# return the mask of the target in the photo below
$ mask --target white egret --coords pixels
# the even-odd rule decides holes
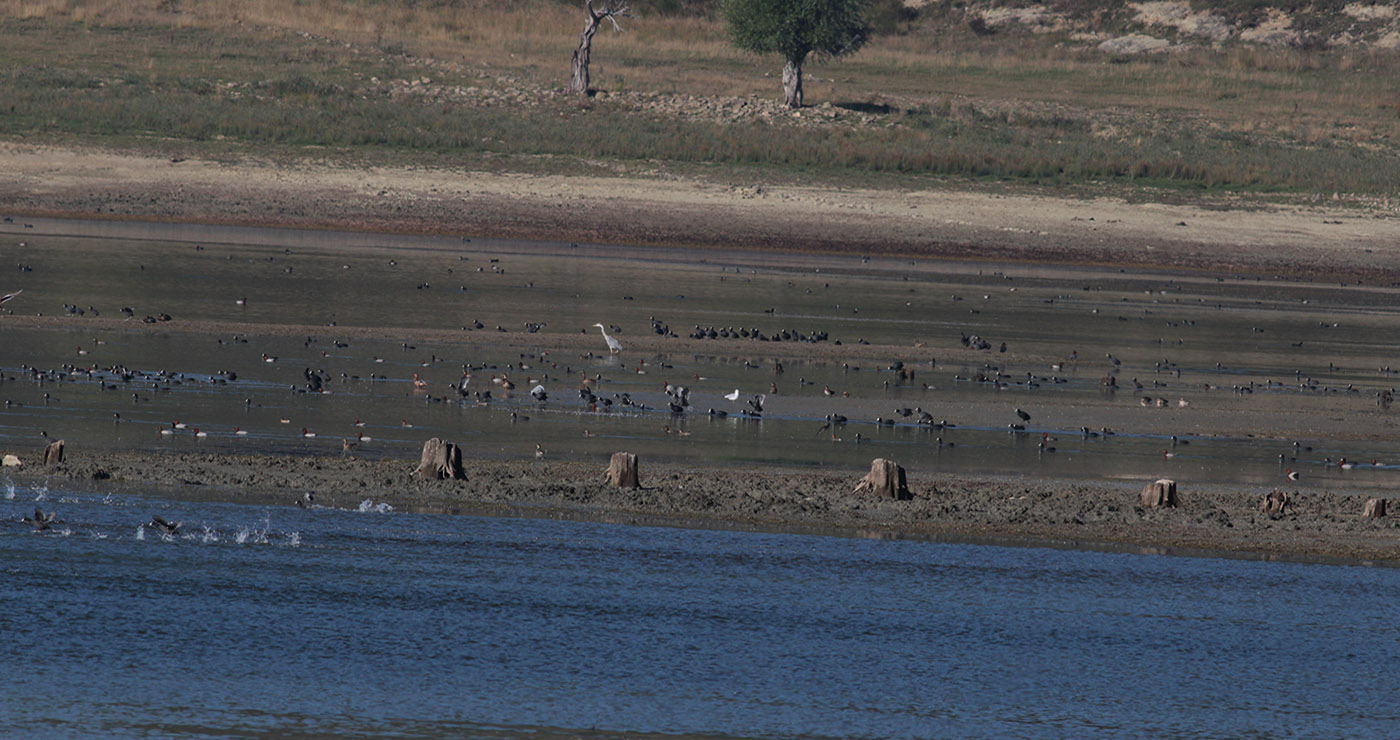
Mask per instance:
[[[611,353],[619,353],[622,349],[621,343],[611,336],[607,334],[606,329],[601,323],[594,323],[600,330]]]

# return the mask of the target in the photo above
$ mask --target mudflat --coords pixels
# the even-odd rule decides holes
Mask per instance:
[[[105,152],[4,144],[0,161],[13,175],[0,184],[0,211],[15,218],[6,238],[22,238],[25,215],[516,238],[693,248],[695,265],[704,264],[714,249],[771,250],[779,261],[800,253],[890,257],[1121,270],[1151,283],[1167,275],[1203,281],[1240,272],[1345,281],[1383,297],[1400,259],[1390,246],[1400,232],[1386,209],[1329,208],[1327,203],[1242,211],[954,191],[909,193],[791,188],[728,188],[698,182],[573,178],[180,161]],[[417,449],[406,439],[378,450],[347,446],[342,454],[265,442],[242,451],[158,449],[149,443],[71,445],[65,463],[42,468],[36,430],[30,443],[12,445],[27,465],[5,471],[18,482],[56,480],[163,495],[294,505],[310,492],[313,505],[352,507],[367,499],[396,509],[897,537],[960,538],[1057,546],[1159,548],[1165,551],[1394,562],[1400,558],[1400,524],[1394,517],[1362,518],[1368,491],[1281,484],[1290,506],[1273,514],[1260,509],[1273,484],[1181,481],[1179,507],[1144,508],[1138,493],[1153,472],[1095,480],[1020,471],[1001,475],[937,471],[937,465],[910,465],[910,500],[897,501],[854,490],[871,455],[847,446],[822,469],[776,463],[653,462],[644,452],[641,490],[623,490],[602,485],[606,456],[591,449],[558,459],[531,459],[527,447],[470,458],[465,481],[421,481],[413,477]],[[1304,407],[1231,413],[1231,401],[1189,419],[1199,438],[1246,438],[1259,430],[1281,442],[1305,432],[1385,448],[1392,426],[1368,394],[1389,382],[1383,376],[1331,416]],[[1129,427],[1155,445],[1184,417],[1138,416],[1133,397],[1081,407],[1082,390],[1055,403],[1076,428]],[[925,342],[782,344],[783,360],[823,365],[834,379],[842,362],[890,363]],[[239,334],[283,342],[326,327],[285,321],[229,321],[179,315],[159,331],[206,341]],[[575,354],[598,346],[598,337],[551,330],[542,335],[504,334],[487,342],[501,356],[540,349]],[[404,336],[445,345],[461,341],[457,332],[403,326],[382,318],[378,326],[337,327],[336,334],[360,342],[390,342]],[[660,357],[713,351],[743,354],[754,345],[631,335],[627,345]],[[0,318],[0,330],[16,337],[74,330],[73,317],[15,313]],[[949,407],[963,425],[990,433],[1007,410],[970,397]],[[1001,369],[1050,365],[1057,349],[1015,345],[994,358]],[[84,318],[81,330],[134,338],[152,329],[108,315]],[[933,345],[941,365],[986,366],[986,357],[952,342]],[[824,414],[819,397],[769,427],[787,431]],[[1382,312],[1366,319],[1382,328],[1389,319]],[[13,356],[6,367],[34,362]]]

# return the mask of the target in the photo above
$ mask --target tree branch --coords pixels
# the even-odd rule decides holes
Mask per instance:
[[[594,8],[594,0],[586,0],[586,6],[591,18],[596,22],[605,18],[611,22],[616,31],[624,30],[618,22],[617,17],[630,17],[630,4],[617,0],[604,0],[601,10]]]

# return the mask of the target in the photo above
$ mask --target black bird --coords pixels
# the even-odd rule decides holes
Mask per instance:
[[[149,525],[167,535],[175,535],[182,523],[182,522],[171,523],[156,514]]]
[[[23,521],[32,525],[35,531],[43,531],[49,529],[52,524],[59,523],[55,518],[57,512],[50,512],[46,515],[37,505],[33,517],[24,517]]]
[[[1031,420],[1031,415],[1019,408],[1015,409],[1016,414],[1023,422]]]

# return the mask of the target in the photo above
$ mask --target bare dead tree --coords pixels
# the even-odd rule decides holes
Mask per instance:
[[[603,19],[608,20],[618,32],[623,30],[617,21],[617,17],[630,17],[630,4],[623,0],[596,0],[585,0],[588,17],[577,48],[574,52],[572,60],[570,91],[577,94],[586,95],[589,89],[589,68],[592,39]]]

